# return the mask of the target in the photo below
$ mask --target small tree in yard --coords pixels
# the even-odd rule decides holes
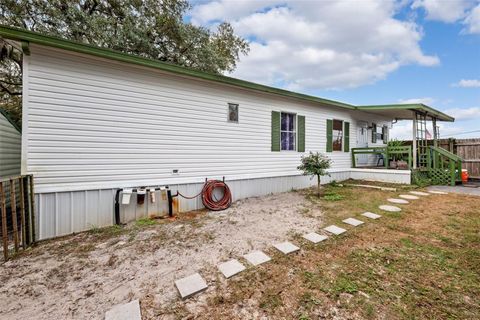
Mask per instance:
[[[302,171],[304,175],[309,175],[313,177],[317,176],[317,194],[320,198],[320,189],[321,177],[326,175],[331,176],[326,170],[330,168],[331,164],[331,159],[323,155],[318,152],[311,152],[306,156],[302,156],[301,161],[301,165],[296,168]]]

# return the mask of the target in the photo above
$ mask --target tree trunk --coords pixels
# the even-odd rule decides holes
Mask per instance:
[[[317,175],[317,196],[320,197],[320,175]]]

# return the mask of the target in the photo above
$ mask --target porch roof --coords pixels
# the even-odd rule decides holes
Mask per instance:
[[[453,122],[456,119],[442,112],[424,104],[420,103],[414,104],[400,104],[378,105],[371,105],[357,106],[357,110],[371,111],[377,114],[383,115],[390,118],[400,120],[414,120],[415,116],[413,111],[417,111],[426,114],[427,119],[431,120],[434,118],[441,121]]]

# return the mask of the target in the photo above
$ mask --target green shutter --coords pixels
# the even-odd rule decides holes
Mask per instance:
[[[372,126],[372,143],[376,143],[377,141],[377,134],[376,136],[377,130],[377,125],[373,123]]]
[[[383,139],[383,143],[386,144],[388,143],[388,128],[387,126],[383,126],[382,129]]]
[[[333,150],[333,120],[329,119],[327,119],[327,123],[326,128],[327,132],[326,133],[327,137],[326,152],[332,152]]]
[[[299,116],[301,115],[297,116],[298,120],[298,144],[297,151],[300,152],[305,152],[305,116]]]
[[[271,151],[280,151],[280,112],[274,111],[272,111],[271,116]]]
[[[349,122],[344,122],[344,152],[349,152],[350,150],[349,142],[350,124]]]

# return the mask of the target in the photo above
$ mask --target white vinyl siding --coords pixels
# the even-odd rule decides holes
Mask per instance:
[[[19,175],[20,173],[21,162],[20,158],[21,154],[21,133],[4,117],[2,113],[0,113],[0,178],[5,178],[10,176]]]
[[[371,129],[373,123],[377,124],[377,132],[381,132],[383,125],[388,127],[391,125],[391,121],[388,120],[378,116],[374,115],[374,116],[370,118],[362,117],[358,120],[361,122],[362,120],[364,125],[366,122],[370,128],[367,131],[367,136],[366,140],[368,144],[368,147],[381,147],[385,146],[383,139],[379,139],[374,143],[372,143],[372,134],[376,134]],[[375,154],[368,154],[362,156],[366,158],[366,162],[360,165],[367,166],[376,166],[378,162],[380,166],[384,166],[384,163],[382,161],[378,161],[379,155]],[[359,132],[356,128],[354,132]],[[358,165],[358,160],[357,163]]]
[[[304,115],[306,119],[306,150],[325,152],[327,117],[351,122],[350,141],[355,141],[355,117],[362,114],[369,119],[365,113],[305,102],[169,74],[154,70],[39,46],[31,45],[31,55],[28,61],[28,88],[25,101],[28,101],[28,132],[25,158],[28,173],[35,174],[37,192],[43,192],[202,182],[206,178],[242,179],[296,175],[301,153],[293,152],[271,152],[271,110],[277,110]],[[228,121],[227,106],[233,100],[242,107],[242,119],[234,127]],[[333,159],[333,168],[351,168],[350,154],[342,152],[327,155]],[[178,170],[178,174],[172,174],[173,170]]]

